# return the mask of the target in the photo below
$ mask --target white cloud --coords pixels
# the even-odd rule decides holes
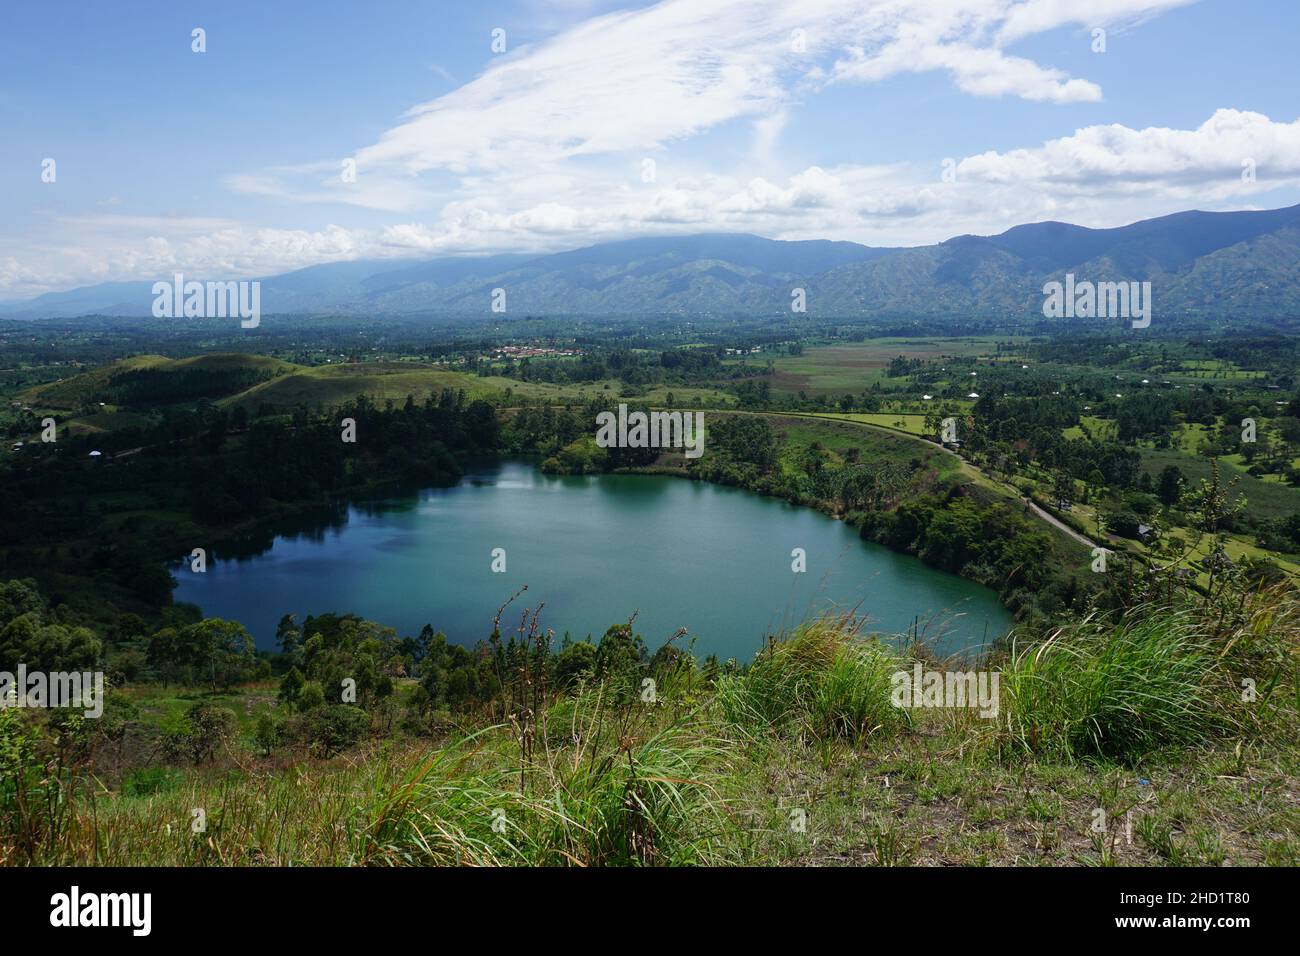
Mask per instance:
[[[42,263],[39,270],[23,265],[17,255],[0,255],[0,293],[15,297],[103,281],[154,280],[181,271],[210,278],[263,276],[317,263],[386,254],[377,236],[332,225],[317,231],[261,228],[232,221],[140,216],[143,233],[132,232],[132,241],[122,242],[121,229],[130,227],[131,217],[88,216],[60,221],[59,225],[72,228],[80,239],[76,245],[39,241],[30,247]]]
[[[1194,131],[1155,127],[1135,130],[1116,124],[1087,127],[1033,149],[1019,149],[1003,153],[989,152],[965,159],[957,167],[958,178],[994,183],[1032,183],[1100,192],[1110,185],[1126,189],[1150,183],[1175,195],[1182,195],[1188,187],[1214,187],[1223,195],[1248,192],[1240,177],[1244,162],[1253,162],[1257,177],[1279,184],[1300,178],[1300,120],[1283,124],[1257,112],[1219,109]]]
[[[1102,23],[1188,2],[1184,0],[1072,0],[1069,8],[1041,0],[670,0],[647,8],[595,16],[546,41],[499,56],[479,77],[436,99],[411,108],[402,122],[355,152],[359,179],[356,188],[335,188],[337,162],[254,172],[230,180],[237,190],[307,201],[352,203],[375,209],[417,211],[439,197],[419,188],[419,175],[435,171],[487,181],[495,189],[501,180],[562,163],[649,153],[739,120],[753,120],[758,158],[771,154],[798,92],[815,94],[825,84],[874,83],[902,73],[945,71],[962,92],[983,97],[1011,96],[1060,103],[1100,99],[1098,85],[1003,50],[1010,41],[1069,22]],[[805,43],[797,52],[793,38],[797,30]]]
[[[1009,11],[998,32],[998,41],[1002,44],[1009,44],[1028,36],[1071,24],[1091,28],[1144,19],[1163,10],[1190,4],[1195,0],[1146,0],[1140,3],[1129,0],[1091,0],[1085,3],[1074,0],[1024,0]]]
[[[964,232],[989,233],[1023,222],[1055,218],[1104,228],[1217,201],[1249,206],[1279,187],[1300,187],[1300,121],[1276,122],[1261,114],[1224,109],[1193,130],[1092,126],[1035,147],[969,156],[956,163],[956,182],[942,182],[939,162],[920,167],[910,164],[811,166],[788,177],[738,177],[694,170],[647,185],[624,170],[577,175],[558,165],[445,204],[435,218],[363,229],[331,225],[319,230],[268,229],[226,219],[91,214],[57,222],[80,237],[77,245],[29,244],[0,251],[0,290],[16,295],[105,279],[156,278],[177,269],[203,275],[258,276],[323,262],[360,258],[419,257],[511,250],[545,252],[634,235],[721,231],[752,232],[777,238],[830,238],[893,246],[936,242]],[[33,248],[49,264],[38,271],[24,264]],[[1255,161],[1256,182],[1240,176],[1244,159]]]
[[[1252,201],[1300,178],[1300,123],[1275,122],[1257,113],[1220,110],[1195,130],[1091,126],[1039,145],[966,157],[958,164],[956,183],[941,182],[939,164],[785,164],[781,144],[805,102],[829,87],[869,84],[907,73],[940,72],[965,94],[1056,103],[1099,100],[1103,92],[1093,81],[1007,51],[1018,40],[1065,26],[1122,25],[1189,0],[667,0],[651,7],[594,16],[545,41],[496,58],[479,77],[437,99],[415,106],[391,129],[355,150],[357,182],[343,182],[340,156],[232,175],[226,184],[241,193],[289,203],[337,205],[340,224],[314,229],[274,229],[226,219],[92,215],[52,223],[46,241],[0,242],[0,294],[14,295],[109,278],[152,278],[178,268],[195,274],[264,275],[325,261],[383,256],[429,256],[503,250],[547,251],[639,234],[743,230],[781,238],[840,238],[880,245],[918,244],[1050,217],[1107,226],[1217,200]],[[740,147],[677,149],[729,136],[739,130]],[[1245,158],[1256,162],[1259,183],[1244,183],[1238,174]],[[372,210],[365,227],[350,225],[349,205]],[[655,182],[640,178],[645,157],[658,163]],[[807,43],[803,53],[791,48],[796,29]]]

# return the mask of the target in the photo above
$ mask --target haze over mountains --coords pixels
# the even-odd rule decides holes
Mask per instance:
[[[1055,221],[1021,225],[994,236],[959,236],[933,246],[877,249],[849,242],[772,240],[739,233],[632,239],[548,255],[509,254],[430,260],[370,260],[325,264],[261,279],[261,314],[277,313],[490,315],[493,289],[506,289],[507,315],[789,314],[792,288],[805,288],[809,316],[956,317],[1040,314],[1043,283],[1072,272],[1080,281],[1151,281],[1155,315],[1264,317],[1300,311],[1300,205],[1266,211],[1218,212],[1189,211],[1110,229],[1091,229]],[[153,280],[97,285],[0,305],[0,318],[70,317],[90,314],[151,317]],[[220,276],[186,275],[187,280],[224,279]]]

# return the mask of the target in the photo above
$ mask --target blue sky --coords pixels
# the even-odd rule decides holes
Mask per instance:
[[[1300,105],[1295,65],[1300,5],[1288,0],[668,0],[660,4],[353,2],[135,2],[123,4],[6,0],[0,34],[0,299],[110,280],[155,279],[179,270],[204,277],[264,275],[325,261],[567,248],[634,235],[726,231],[907,246],[1049,218],[1103,227],[1183,209],[1267,208],[1300,202]],[[193,53],[191,30],[205,30],[207,52]],[[1105,52],[1094,52],[1093,28],[1105,29]],[[41,181],[44,160],[54,159],[54,182]],[[490,48],[497,28],[505,31],[505,52]],[[342,176],[347,159],[355,161],[355,182]]]

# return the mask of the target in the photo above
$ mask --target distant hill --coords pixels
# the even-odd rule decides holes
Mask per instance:
[[[1069,274],[1092,281],[1151,281],[1156,315],[1198,314],[1264,317],[1300,313],[1300,206],[1262,212],[1185,212],[1111,229],[1097,230],[1056,222],[1023,225],[991,237],[960,236],[937,245],[903,250],[871,262],[839,268],[816,278],[809,299],[828,314],[998,315],[1036,312],[1042,307],[1044,282]]]
[[[541,256],[515,254],[437,259],[425,262],[376,260],[326,264],[262,279],[262,313],[489,315],[494,289],[505,289],[507,314],[594,315],[789,314],[792,288],[806,289],[808,313],[813,315],[942,317],[1038,314],[1042,303],[1042,285],[1069,272],[1092,281],[1152,281],[1155,315],[1191,314],[1260,317],[1300,313],[1300,205],[1269,211],[1215,212],[1188,211],[1112,229],[1091,229],[1057,221],[1020,225],[994,236],[959,236],[936,245],[907,248],[873,248],[849,242],[772,240],[741,233],[631,239]],[[152,283],[107,283],[0,306],[0,318],[30,318],[92,314],[150,316]]]
[[[501,393],[501,389],[492,386],[487,379],[424,364],[389,362],[330,365],[307,368],[294,366],[289,373],[267,380],[223,401],[222,405],[241,406],[251,413],[256,413],[265,405],[286,407],[298,404],[335,406],[365,394],[379,403],[389,399],[399,403],[411,395],[419,401],[448,389],[453,391],[464,390],[470,399],[487,397]]]
[[[21,394],[21,400],[41,407],[73,410],[100,403],[111,405],[156,405],[235,395],[262,383],[297,370],[299,366],[266,356],[226,353],[215,353],[176,360],[154,355],[134,356],[58,381],[37,386]]]
[[[411,395],[419,402],[448,390],[463,392],[471,399],[501,396],[509,388],[518,394],[541,398],[553,394],[559,386],[518,382],[512,379],[474,375],[422,362],[370,362],[307,367],[256,354],[216,353],[175,360],[156,355],[134,356],[29,389],[17,396],[24,403],[37,408],[79,412],[76,422],[98,424],[108,429],[135,421],[121,410],[133,408],[142,413],[173,403],[189,405],[202,398],[255,413],[265,406],[291,407],[298,404],[336,406],[364,394],[379,404],[387,400],[401,402]],[[102,403],[114,413],[99,420],[84,411]]]

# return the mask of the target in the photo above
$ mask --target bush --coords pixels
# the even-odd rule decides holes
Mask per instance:
[[[324,706],[325,698],[323,689],[318,682],[313,681],[304,684],[297,698],[297,706],[300,712],[305,713]]]
[[[1135,540],[1141,537],[1139,530],[1141,522],[1138,516],[1130,511],[1121,511],[1105,516],[1104,522],[1107,529],[1112,533],[1122,537]]]
[[[338,704],[316,707],[303,717],[303,732],[311,748],[324,757],[331,757],[353,746],[362,739],[369,727],[370,719],[368,713],[354,706]]]
[[[190,759],[197,765],[214,758],[217,752],[229,740],[238,719],[233,711],[203,703],[192,706],[181,725],[173,728],[165,735],[163,743],[164,750],[172,760]]]

